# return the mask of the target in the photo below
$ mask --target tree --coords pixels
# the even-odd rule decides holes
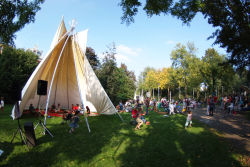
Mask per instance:
[[[30,51],[25,51],[22,49],[17,49],[10,47],[4,47],[3,53],[0,56],[0,81],[1,85],[0,90],[0,95],[5,97],[6,101],[12,103],[13,103],[16,98],[21,91],[24,85],[38,64],[38,56],[32,52]]]
[[[159,70],[159,75],[158,79],[159,87],[162,89],[167,89],[168,93],[168,98],[170,98],[170,88],[172,88],[174,83],[172,80],[174,79],[172,79],[172,75],[173,69],[171,68],[163,68],[160,72]]]
[[[100,67],[100,62],[97,55],[96,54],[93,48],[89,47],[87,47],[86,50],[86,57],[87,57],[90,64],[94,71]]]
[[[108,83],[107,83],[109,76],[110,78],[113,72],[117,67],[117,65],[115,57],[116,52],[116,48],[114,44],[111,45],[113,46],[108,46],[108,50],[103,53],[104,54],[104,58],[101,65],[100,69],[99,70],[98,69],[96,74],[105,90],[108,88]]]
[[[176,17],[181,20],[188,25],[198,12],[202,13],[204,17],[208,19],[208,23],[212,25],[218,29],[208,38],[216,38],[214,44],[220,44],[221,47],[226,48],[230,56],[229,62],[235,65],[240,68],[250,65],[250,52],[249,54],[250,47],[249,43],[250,39],[250,26],[249,28],[250,21],[249,17],[250,9],[249,1],[245,0],[201,0],[179,0],[175,1],[171,0],[147,0],[143,9],[147,14],[150,17],[154,15],[166,14],[170,14]],[[121,0],[120,5],[123,11],[122,21],[128,24],[135,21],[133,17],[138,13],[138,8],[142,6],[142,2],[138,0]]]
[[[217,51],[214,49],[207,49],[205,55],[202,59],[203,65],[202,63],[201,73],[203,77],[205,85],[207,85],[209,88],[211,93],[215,92],[215,88],[217,84],[218,80],[222,78],[223,72],[224,71],[223,66],[219,66],[220,63],[224,63],[222,62],[225,61],[225,57],[223,55],[219,55]]]
[[[113,43],[104,54],[105,56],[101,65],[99,69],[97,69],[97,75],[103,87],[113,103],[116,104],[120,101],[125,101],[129,99],[133,98],[134,93],[135,89],[135,84],[133,78],[130,78],[127,74],[124,68],[118,68],[117,65],[115,57],[116,53],[116,48],[114,43]]]
[[[133,71],[129,71],[127,68],[127,66],[123,63],[121,63],[121,68],[125,71],[126,75],[130,78],[135,82],[136,82],[136,77]]]
[[[116,68],[113,72],[108,79],[107,84],[108,82],[108,86],[107,90],[106,90],[110,98],[114,104],[118,104],[121,101],[125,102],[126,101],[133,98],[135,89],[135,85],[133,80],[127,76],[123,68]]]
[[[138,78],[137,88],[139,88],[136,90],[140,92],[141,90],[143,93],[143,90],[147,90],[147,88],[145,84],[145,82],[146,76],[149,71],[154,71],[156,70],[152,67],[145,67],[143,71],[144,72],[141,72]]]
[[[150,70],[152,71],[148,71],[146,76],[145,79],[145,88],[148,90],[156,89],[158,86],[157,72],[154,70]]]
[[[179,43],[178,45],[177,43],[175,50],[173,50],[171,54],[172,66],[175,71],[173,74],[175,77],[175,79],[179,85],[179,87],[184,87],[185,91],[185,96],[189,95],[188,94],[188,87],[192,88],[192,89],[199,86],[201,82],[200,80],[199,71],[200,66],[199,65],[199,60],[195,55],[196,49],[194,45],[195,44],[189,43],[187,44],[187,48]]]
[[[40,5],[45,1],[43,0],[35,0],[31,2],[27,0],[1,0],[0,3],[0,42],[5,44],[14,45],[14,43],[15,33],[21,29],[27,24],[35,21],[35,18],[36,12],[40,10]]]

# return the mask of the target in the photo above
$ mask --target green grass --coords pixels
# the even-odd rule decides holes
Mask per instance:
[[[244,114],[247,120],[250,120],[250,111],[246,111]]]
[[[91,131],[89,134],[83,117],[81,118],[80,127],[72,134],[67,133],[69,129],[68,124],[60,125],[61,118],[51,118],[47,119],[47,126],[53,134],[55,138],[52,138],[48,135],[41,134],[42,129],[38,127],[35,132],[38,141],[38,145],[29,149],[21,143],[19,136],[15,138],[13,144],[10,144],[11,139],[17,127],[17,120],[13,121],[10,116],[11,107],[7,106],[4,113],[0,113],[0,149],[4,150],[3,154],[0,158],[0,166],[16,166],[21,167],[36,166],[59,166],[88,166],[93,167],[97,166],[112,167],[119,166],[130,167],[145,167],[149,166],[158,167],[174,166],[179,167],[191,166],[196,167],[209,167],[213,166],[217,167],[241,166],[240,162],[236,160],[235,154],[231,152],[227,144],[216,134],[208,130],[206,126],[194,120],[192,128],[184,129],[186,116],[182,115],[176,115],[165,118],[161,115],[150,112],[146,119],[150,121],[151,125],[143,125],[142,130],[134,131],[134,126],[130,125],[131,115],[127,113],[121,114],[125,121],[123,124],[117,115],[110,116],[88,117]],[[37,122],[35,118],[21,118],[21,126],[26,122],[33,121]]]

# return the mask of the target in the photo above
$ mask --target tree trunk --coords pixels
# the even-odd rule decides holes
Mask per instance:
[[[212,78],[212,95],[214,93],[215,83],[215,78]]]
[[[179,91],[179,99],[181,99],[181,93],[180,86],[178,87]]]
[[[185,97],[187,97],[187,85],[185,85]]]
[[[169,86],[168,89],[168,99],[170,99],[169,92]]]

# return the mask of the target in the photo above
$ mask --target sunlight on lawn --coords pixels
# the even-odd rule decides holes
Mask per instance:
[[[201,123],[194,119],[193,127],[185,129],[184,127],[186,119],[186,115],[174,115],[166,118],[156,113],[151,113],[144,118],[151,123],[149,125],[142,124],[141,130],[134,130],[135,126],[130,124],[131,118],[131,113],[121,113],[125,121],[124,123],[116,116],[110,116],[90,117],[88,118],[91,129],[91,133],[88,132],[85,121],[80,122],[80,127],[76,129],[73,134],[68,134],[69,124],[61,124],[62,119],[53,117],[48,120],[48,127],[54,135],[54,139],[47,135],[40,134],[43,130],[40,126],[35,130],[38,143],[36,146],[27,150],[25,146],[20,144],[20,139],[15,139],[13,144],[8,144],[16,128],[16,122],[12,121],[6,121],[10,119],[8,113],[4,113],[4,117],[0,117],[4,123],[0,124],[1,133],[0,138],[3,137],[4,145],[0,146],[4,151],[2,162],[0,160],[0,165],[9,166],[88,166],[106,166],[110,167],[127,166],[135,167],[140,166],[153,166],[157,167],[174,166],[215,166],[226,167],[232,164],[239,166],[237,160],[229,150],[225,143],[221,143],[219,138],[216,134]],[[21,125],[28,121],[37,122],[36,118],[22,118]],[[4,128],[7,124],[10,130]],[[215,161],[210,161],[211,157]]]
[[[194,134],[199,134],[203,132],[204,132],[204,128],[200,127],[196,127],[192,126],[194,127],[189,128],[191,127],[187,128],[187,132]]]
[[[177,141],[175,141],[175,144],[178,151],[183,155],[185,154],[182,148],[181,147],[180,143]]]

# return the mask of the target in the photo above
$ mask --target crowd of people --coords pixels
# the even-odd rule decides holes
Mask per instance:
[[[195,101],[190,101],[190,100],[186,98],[182,101],[184,102],[177,101],[171,100],[172,101],[167,100],[164,96],[160,101],[158,101],[154,98],[150,99],[148,96],[144,101],[138,99],[136,100],[128,100],[124,105],[121,101],[116,107],[116,109],[120,112],[131,112],[132,118],[132,119],[131,123],[136,126],[135,130],[141,129],[142,124],[149,124],[149,121],[146,120],[145,116],[149,115],[149,112],[160,112],[163,110],[166,114],[171,115],[177,114],[178,113],[182,113],[186,111],[190,111],[190,108],[194,108],[196,105]],[[188,125],[191,126],[192,122],[192,116],[189,115],[193,113],[189,113],[188,120]],[[183,107],[179,104],[183,103]]]
[[[160,112],[164,112],[168,116],[176,114],[187,114],[187,120],[185,124],[185,128],[192,125],[192,111],[196,111],[193,109],[199,108],[205,105],[207,106],[207,110],[206,115],[213,116],[215,111],[219,111],[219,109],[225,113],[232,114],[238,111],[249,110],[250,105],[248,100],[246,96],[239,95],[235,95],[223,96],[219,98],[214,95],[212,95],[202,101],[189,98],[184,98],[181,100],[176,101],[173,99],[169,100],[165,97],[161,98],[158,102],[155,98],[146,97],[144,101],[138,99],[136,100],[128,100],[124,105],[121,101],[116,107],[119,112],[131,112],[134,122],[136,122],[135,130],[140,129],[142,124],[148,121],[143,117],[149,115],[149,111]]]
[[[48,110],[49,113],[60,114],[62,115],[62,119],[63,119],[61,123],[62,124],[69,122],[69,124],[70,128],[69,133],[73,133],[75,129],[75,128],[79,127],[78,123],[80,119],[79,116],[80,114],[84,114],[84,109],[78,104],[74,105],[73,103],[72,106],[70,110],[66,110],[62,109],[60,103],[59,104],[58,102],[57,107],[54,103]],[[33,104],[30,104],[29,109],[29,113],[33,115],[34,116],[42,115],[42,112],[44,115],[44,111],[39,111],[39,110],[34,108]],[[86,114],[90,114],[90,109],[87,105],[86,108]]]

